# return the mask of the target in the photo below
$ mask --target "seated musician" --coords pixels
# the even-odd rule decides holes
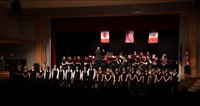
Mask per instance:
[[[107,52],[103,59],[104,64],[106,68],[111,68],[112,67],[111,60],[112,62],[112,58],[109,51],[107,51]]]
[[[71,56],[68,56],[67,59],[67,65],[70,65],[68,66],[73,67],[73,60]]]
[[[61,62],[62,67],[65,71],[67,68],[67,60],[65,56],[63,56]]]
[[[79,56],[78,55],[75,61],[75,66],[78,66],[78,68],[82,68],[81,65],[81,57]]]

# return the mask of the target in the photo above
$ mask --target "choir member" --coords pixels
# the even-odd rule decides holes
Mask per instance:
[[[113,74],[114,82],[114,87],[118,90],[120,86],[121,79],[120,75],[121,76],[120,72],[119,72],[118,68],[116,68]]]
[[[51,75],[52,74],[49,66],[46,66],[44,70],[44,74],[45,86],[49,86],[50,85]]]
[[[96,76],[96,70],[94,66],[92,65],[94,64],[90,64],[90,68],[89,66],[87,73],[88,79],[88,88],[90,88],[94,87],[93,84],[93,82]]]
[[[71,87],[72,83],[72,75],[73,71],[70,65],[68,65],[66,70],[65,75],[66,87],[69,88]]]
[[[99,89],[103,88],[104,84],[104,75],[101,67],[99,67],[99,68],[96,75],[97,87]]]
[[[111,87],[113,83],[113,76],[111,72],[110,73],[110,68],[108,68],[107,67],[106,72],[104,76],[105,86],[105,88],[111,88]]]
[[[87,66],[83,66],[83,69],[82,69],[80,77],[81,81],[81,86],[82,88],[86,88],[87,82]]]
[[[36,72],[36,83],[38,87],[44,87],[44,72],[42,67],[40,67],[38,72]]]
[[[78,88],[80,84],[80,81],[81,69],[79,69],[79,66],[76,66],[74,70],[72,75],[73,75],[72,79],[73,77],[73,82],[74,88]]]
[[[58,75],[58,83],[60,87],[61,85],[61,88],[64,84],[64,75],[65,71],[62,66],[63,65],[60,65]]]

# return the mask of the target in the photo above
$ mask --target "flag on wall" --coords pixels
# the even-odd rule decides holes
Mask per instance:
[[[182,66],[183,59],[182,50],[182,44],[180,44],[179,51],[179,61]]]
[[[149,34],[148,43],[158,43],[158,32],[152,32],[150,33]]]
[[[190,66],[190,54],[189,47],[186,47],[185,52],[185,65]]]
[[[101,31],[101,43],[109,43],[109,31]]]
[[[134,43],[134,31],[127,31],[125,37],[125,43]]]
[[[43,44],[42,57],[42,63],[45,64],[46,64],[47,60],[47,56],[46,47],[46,42],[44,40]]]

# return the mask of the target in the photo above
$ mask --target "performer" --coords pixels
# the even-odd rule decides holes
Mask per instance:
[[[107,68],[111,68],[112,66],[111,62],[110,58],[111,60],[110,52],[108,50],[107,52],[103,59],[103,64],[104,62],[103,66],[104,72]],[[104,68],[104,66],[105,66],[105,67]]]
[[[175,70],[170,73],[171,79],[171,83],[172,93],[178,93],[180,80],[180,74],[174,69]]]
[[[144,74],[141,69],[138,69],[137,72],[137,78],[136,76],[137,82],[136,93],[143,93],[143,87],[144,79],[143,74]]]
[[[155,73],[154,84],[154,88],[157,93],[159,93],[163,90],[160,89],[164,86],[162,86],[163,82],[163,76],[161,71],[159,67],[156,71],[158,72]]]
[[[68,64],[67,69],[64,76],[65,76],[66,86],[68,88],[70,88],[72,83],[71,84],[72,79],[72,75],[73,69],[72,71],[70,64],[69,66]]]
[[[81,85],[82,88],[86,88],[87,80],[87,66],[83,66],[83,70],[81,71],[80,78],[82,83],[81,84]]]
[[[154,69],[158,68],[158,62],[157,64],[158,57],[157,59],[156,54],[153,54],[152,57],[151,69],[156,70]]]
[[[89,63],[87,55],[86,57],[85,55],[83,63],[83,67],[86,67],[88,70],[89,66]]]
[[[126,81],[127,77],[127,73],[125,67],[120,68],[122,69],[121,72],[120,79],[121,83],[121,87],[124,88],[128,88],[127,83],[127,79]]]
[[[50,67],[48,66],[46,66],[44,72],[44,79],[50,79],[51,77]]]
[[[147,62],[147,57],[145,56],[143,56],[141,61],[140,62],[140,66],[142,69],[142,73],[146,72],[144,71],[149,71],[149,64],[150,64],[148,60]]]
[[[130,72],[129,76],[130,74],[129,78],[130,77],[131,80],[130,83],[130,89],[132,93],[135,93],[136,92],[137,80],[137,75],[134,67],[131,67]]]
[[[98,46],[95,52],[95,57],[96,69],[98,69],[98,68],[101,64],[102,56],[104,52],[104,49],[102,52],[101,50],[99,46]]]
[[[110,73],[110,68],[108,68],[107,67],[106,72],[104,76],[105,86],[107,88],[111,88],[113,83],[113,76],[111,72]]]
[[[58,77],[59,73],[58,75],[59,71],[59,70],[55,64],[52,70],[52,78],[53,86],[57,86],[58,82],[58,81],[59,77],[58,79],[59,75]]]
[[[97,87],[99,89],[103,88],[104,82],[103,84],[104,79],[103,81],[104,75],[101,67],[100,66],[96,75]]]
[[[44,72],[42,67],[40,67],[39,72],[36,72],[36,83],[38,87],[44,87]]]
[[[161,61],[161,69],[162,71],[166,69],[168,67],[166,67],[168,63],[167,59],[166,54],[162,54]]]
[[[36,72],[34,66],[35,65],[33,65],[30,71],[30,76],[29,77],[31,80],[32,85],[35,85],[36,77]]]
[[[23,81],[25,85],[29,84],[29,80],[30,82],[29,78],[30,74],[27,66],[24,66],[23,73]]]
[[[73,60],[71,56],[68,56],[67,59],[67,67],[69,64],[71,68],[72,68],[74,64],[73,65]]]
[[[76,66],[74,72],[73,70],[73,75],[72,79],[73,77],[73,82],[74,88],[78,88],[79,86],[80,79],[81,69],[80,71],[79,66]]]
[[[145,93],[149,93],[150,87],[150,85],[151,75],[150,75],[148,70],[146,70],[143,75],[143,86],[142,86]]]
[[[172,93],[171,83],[172,77],[169,72],[170,71],[167,71],[163,73],[163,86],[162,86],[165,93]]]
[[[75,64],[76,67],[77,65],[80,70],[82,67],[81,61],[81,57],[79,56],[77,56],[77,57],[74,64]]]
[[[46,66],[44,71],[44,75],[45,85],[47,88],[50,84],[51,75],[51,71],[49,66]]]
[[[21,65],[18,65],[16,70],[15,71],[15,76],[16,80],[15,78],[16,84],[18,86],[20,86],[22,84],[23,78],[23,70]]]
[[[93,87],[93,82],[96,76],[96,72],[97,74],[96,70],[92,64],[90,64],[90,68],[89,66],[87,73],[88,79],[88,86],[86,87],[91,88]]]
[[[120,86],[121,77],[121,73],[120,75],[118,68],[116,68],[113,74],[114,80],[113,84],[114,82],[114,87],[118,90]]]
[[[64,71],[65,71],[62,66],[63,65],[60,65],[58,75],[58,80],[59,86],[61,86],[62,87],[64,83]]]
[[[67,61],[65,56],[63,56],[61,62],[62,67],[65,71],[67,68]]]

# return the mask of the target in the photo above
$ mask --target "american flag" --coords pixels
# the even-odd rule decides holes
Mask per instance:
[[[44,41],[43,45],[42,58],[42,63],[45,64],[46,64],[47,60],[47,56],[46,47],[46,42]]]

